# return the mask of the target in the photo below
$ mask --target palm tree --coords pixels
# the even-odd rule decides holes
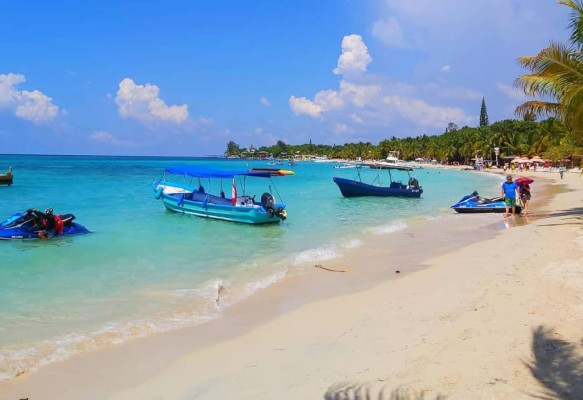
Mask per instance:
[[[515,80],[515,85],[520,88],[528,95],[536,99],[524,103],[515,110],[516,114],[522,117],[543,115],[550,116],[556,116],[575,132],[578,138],[583,139],[583,0],[562,0],[558,3],[572,8],[569,26],[571,33],[569,43],[564,44],[552,42],[548,47],[540,51],[537,55],[520,57],[518,61],[520,65],[532,73],[525,74]]]
[[[532,154],[539,155],[543,153],[550,147],[559,144],[561,139],[566,136],[567,132],[563,123],[555,118],[550,118],[540,122],[537,127],[536,132],[537,137],[532,148]]]

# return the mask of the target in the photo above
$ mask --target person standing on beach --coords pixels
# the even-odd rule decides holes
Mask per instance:
[[[510,206],[512,210],[512,215],[515,215],[516,202],[518,185],[514,182],[511,175],[508,175],[505,182],[502,185],[501,196],[505,202],[505,217],[507,217],[509,213]]]
[[[524,182],[519,186],[520,201],[521,200],[522,205],[524,213],[524,215],[528,215],[528,205],[531,198],[531,196],[530,187],[528,183]]]

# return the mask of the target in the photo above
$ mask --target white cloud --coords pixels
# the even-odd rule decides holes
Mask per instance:
[[[372,31],[372,35],[380,39],[384,43],[390,47],[405,48],[410,47],[410,45],[407,41],[404,36],[403,30],[397,19],[393,16],[391,16],[386,19],[377,21],[373,24]]]
[[[261,97],[260,100],[260,104],[264,106],[271,106],[271,105],[270,101],[266,98],[265,97]]]
[[[297,115],[305,114],[315,118],[320,117],[322,113],[328,111],[340,108],[343,106],[343,100],[337,91],[330,90],[325,90],[317,93],[313,101],[310,100],[304,97],[298,98],[291,96],[289,100],[290,107],[294,112]]]
[[[428,49],[437,47],[442,48],[440,44],[447,44],[454,41],[457,47],[463,46],[467,47],[474,46],[484,37],[497,38],[517,44],[526,41],[532,41],[533,35],[547,42],[549,37],[555,37],[549,32],[556,31],[556,27],[545,19],[546,14],[554,14],[557,8],[556,2],[537,2],[535,7],[532,0],[495,0],[481,1],[455,0],[417,0],[413,1],[395,0],[383,0],[385,9],[380,12],[379,18],[373,25],[373,35],[375,26],[381,26],[389,20],[393,21],[391,25],[400,27],[404,43],[410,43],[415,47]],[[472,32],[472,40],[459,40],[468,36],[468,32]],[[387,41],[377,34],[382,41],[390,45]],[[537,26],[536,31],[531,28]]]
[[[445,73],[449,72],[451,68],[450,65],[443,65],[441,68],[441,72]]]
[[[289,100],[290,107],[297,116],[303,114],[319,119],[328,126],[331,132],[337,133],[347,133],[354,132],[353,126],[359,125],[358,131],[365,130],[370,127],[387,126],[397,117],[419,127],[443,128],[452,121],[461,125],[468,124],[473,121],[472,117],[467,116],[461,108],[433,105],[423,99],[448,98],[471,100],[480,99],[483,95],[478,91],[461,88],[451,88],[442,83],[438,84],[414,85],[407,83],[391,81],[385,77],[365,74],[355,75],[345,75],[344,79],[340,80],[338,90],[323,90],[318,92],[312,100],[305,97],[299,97],[291,96]]]
[[[333,90],[324,90],[317,93],[315,97],[315,102],[321,105],[324,111],[327,111],[340,108],[343,104],[343,100],[339,93]]]
[[[362,108],[371,103],[380,91],[381,87],[374,85],[358,85],[342,80],[340,83],[340,92],[332,90],[324,90],[317,93],[313,101],[304,97],[298,98],[291,96],[289,100],[290,106],[296,115],[304,114],[316,118],[321,117],[323,113],[343,108],[347,103]]]
[[[437,128],[444,127],[450,122],[454,122],[461,125],[468,124],[473,121],[473,118],[466,116],[462,109],[451,107],[442,107],[432,106],[421,100],[415,99],[409,99],[401,98],[396,95],[384,97],[383,101],[389,108],[394,110],[402,117],[415,123],[420,126]]]
[[[310,100],[305,97],[298,98],[292,95],[289,100],[290,107],[295,114],[298,115],[305,114],[315,118],[319,117],[322,111],[322,107],[316,104]]]
[[[339,57],[337,67],[332,71],[336,74],[344,74],[356,72],[366,72],[368,65],[372,60],[371,56],[369,55],[368,50],[360,35],[353,34],[344,37],[341,45],[342,53]]]
[[[51,121],[55,119],[59,112],[59,107],[52,103],[52,99],[41,92],[37,90],[30,91],[22,90],[17,90],[16,86],[25,82],[25,76],[20,74],[9,73],[7,74],[0,74],[0,107],[14,112],[17,117],[37,123],[41,123]]]
[[[523,91],[515,87],[508,85],[500,83],[498,83],[497,86],[499,91],[501,92],[509,98],[520,102],[524,102],[529,100],[532,99],[525,95]]]
[[[372,103],[377,95],[380,91],[381,87],[377,85],[361,85],[350,83],[344,80],[340,82],[340,87],[342,98],[346,98],[353,104],[360,108],[362,108]]]
[[[139,85],[129,78],[126,78],[119,83],[119,89],[115,101],[118,106],[118,111],[121,117],[135,119],[146,125],[159,121],[177,124],[181,124],[188,120],[189,114],[188,109],[188,105],[175,105],[169,106],[159,97],[160,91],[158,86],[149,84]]]
[[[95,131],[88,137],[92,141],[115,146],[126,147],[134,147],[135,143],[118,139],[112,134],[108,132],[104,131]]]
[[[348,125],[339,123],[334,125],[334,132],[337,133],[344,133],[348,132],[349,128]]]
[[[213,127],[215,124],[214,120],[203,116],[204,117],[198,117],[197,120],[196,120],[199,126],[205,128]]]
[[[449,86],[442,84],[431,83],[424,86],[425,89],[436,96],[441,98],[458,100],[469,101],[481,100],[484,95],[481,91],[468,88],[454,87]]]

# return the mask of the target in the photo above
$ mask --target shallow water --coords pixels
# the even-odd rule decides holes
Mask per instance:
[[[58,213],[75,213],[78,222],[91,230],[92,234],[44,241],[0,241],[3,256],[0,265],[0,380],[74,354],[122,342],[131,338],[192,325],[221,315],[221,309],[281,279],[289,272],[298,273],[317,262],[333,259],[362,245],[362,234],[386,235],[404,228],[415,219],[429,219],[452,213],[449,207],[466,194],[476,189],[486,196],[497,195],[500,178],[471,172],[439,169],[417,169],[414,173],[425,190],[420,199],[388,198],[342,198],[332,176],[355,177],[354,169],[334,169],[330,163],[299,162],[296,166],[280,166],[295,171],[296,175],[276,178],[248,180],[247,193],[259,196],[272,185],[277,200],[287,203],[288,220],[279,224],[253,226],[210,220],[168,212],[154,196],[152,182],[160,178],[166,165],[195,164],[229,168],[269,167],[266,162],[188,158],[36,156],[0,156],[0,169],[13,165],[15,177],[13,187],[0,187],[0,219],[32,207],[42,209],[50,206]],[[362,169],[363,181],[372,181],[378,172]],[[219,183],[204,182],[207,192],[222,190]],[[216,301],[219,287],[224,288],[219,308]],[[223,183],[223,190],[229,193],[231,181]],[[406,174],[398,177],[406,182]]]

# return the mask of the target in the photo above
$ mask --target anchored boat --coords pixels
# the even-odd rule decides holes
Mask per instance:
[[[0,174],[0,185],[7,185],[9,186],[13,184],[13,180],[12,167],[9,167],[7,173],[3,174]]]
[[[333,180],[338,186],[341,192],[344,197],[373,196],[388,197],[386,196],[408,197],[412,197],[416,198],[420,197],[423,192],[422,188],[419,184],[418,180],[410,175],[412,167],[396,166],[385,166],[382,170],[388,171],[389,185],[386,186],[381,183],[381,169],[378,169],[376,177],[371,184],[362,182],[360,168],[357,168],[357,179],[347,179],[339,177],[334,177]],[[407,184],[394,180],[391,171],[403,171],[407,173],[408,179]]]
[[[254,195],[245,194],[246,178],[270,178],[274,176],[281,176],[280,172],[275,175],[272,170],[253,171],[249,170],[231,170],[215,169],[202,166],[170,166],[165,168],[164,175],[161,179],[152,183],[156,199],[160,199],[168,210],[208,218],[251,224],[257,224],[276,223],[287,218],[285,204],[277,202],[273,193],[267,192],[263,193],[257,202]],[[217,180],[221,181],[221,190],[216,194],[208,193],[203,184],[210,186],[211,180]],[[230,180],[231,197],[226,197],[222,187],[222,183],[224,179]],[[243,189],[243,193],[239,195],[237,187],[237,179]],[[175,181],[181,178],[187,182],[181,183]],[[272,183],[269,187],[276,187]]]

